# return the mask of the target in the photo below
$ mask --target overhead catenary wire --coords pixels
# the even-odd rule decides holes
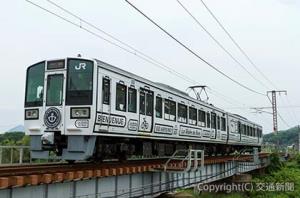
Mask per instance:
[[[93,31],[83,26],[82,22],[88,22],[79,17],[77,18],[80,20],[80,24],[78,24],[60,15],[33,2],[29,0],[24,0],[35,6],[45,11],[46,12],[51,14],[57,17],[66,22],[70,23],[70,24],[79,28],[103,40],[108,43],[125,51],[131,54],[136,56],[141,59],[166,71],[173,74],[182,79],[190,83],[195,83],[195,81],[186,76],[163,64],[158,62],[158,61],[153,58],[134,48],[124,42],[123,42],[109,34],[105,32],[107,36],[108,34],[112,38],[113,38],[122,44],[126,46],[132,50],[130,50],[123,46],[107,39]],[[88,23],[98,30],[104,33],[104,31],[90,23]]]
[[[54,2],[50,0],[46,0],[50,3],[56,7],[64,11],[79,20],[80,20],[80,24],[78,24],[62,16],[31,1],[27,0],[26,1],[43,10],[44,11],[49,13],[75,26],[97,37],[98,38],[103,40],[127,52],[128,53],[132,54],[145,61],[178,77],[186,81],[187,82],[195,84],[200,84],[199,82],[188,77],[183,74],[181,74],[169,66],[166,65],[157,60],[134,47],[123,41],[122,41],[111,34],[107,32],[95,25],[70,11]],[[222,94],[215,89],[212,89],[208,87],[211,92],[216,96],[221,98],[225,101],[230,104],[235,104],[240,102]],[[131,49],[132,50],[129,50],[122,46],[108,40],[96,33],[83,26],[83,22],[84,23],[99,31],[117,42]],[[230,100],[234,101],[235,102],[230,102]],[[147,60],[147,59],[147,58],[151,60]],[[138,55],[141,54],[142,56]]]
[[[158,24],[139,9],[129,1],[127,0],[125,0],[129,5],[142,15],[149,21],[157,27],[167,35],[171,38],[177,43],[184,48],[193,55],[200,60],[206,64],[218,73],[225,77],[236,84],[245,89],[251,92],[259,95],[266,96],[266,94],[259,92],[245,85],[234,79],[222,71],[202,57],[182,42],[180,41],[176,38],[170,33],[161,26]]]
[[[215,15],[211,10],[205,3],[203,0],[200,0],[206,9],[215,20],[221,28],[226,33],[229,38],[239,50],[246,58],[250,63],[256,70],[257,72],[261,74],[262,78],[263,76],[265,80],[269,82],[272,86],[276,88],[275,84],[263,73],[250,57],[242,48],[229,32],[222,24],[221,22]]]
[[[198,19],[191,13],[187,7],[183,5],[183,3],[178,0],[176,0],[178,3],[185,11],[202,29],[221,49],[239,66],[249,75],[256,81],[264,87],[264,88],[269,89],[266,85],[252,74],[246,67],[233,56],[233,54],[228,51],[214,36],[213,34],[208,31],[204,25],[202,25]]]
[[[54,2],[50,0],[46,0],[50,3],[56,7],[60,9],[74,17],[90,26],[91,27],[99,31],[105,35],[116,41],[134,51],[135,54],[138,53],[143,56],[147,58],[157,64],[157,67],[159,64],[159,67],[165,67],[165,71],[167,68],[168,72],[172,72],[179,77],[186,78],[184,79],[191,83],[195,83],[195,81],[187,76],[180,73],[173,69],[172,68],[172,67],[166,65],[150,56],[146,54],[140,50],[125,42],[117,38],[111,34],[107,32],[95,25],[70,11]]]

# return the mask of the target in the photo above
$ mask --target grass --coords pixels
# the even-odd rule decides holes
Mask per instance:
[[[267,175],[259,175],[253,176],[252,182],[254,187],[258,184],[264,183],[268,186],[275,186],[273,191],[272,189],[267,191],[263,191],[256,189],[256,190],[244,192],[236,192],[228,193],[224,192],[216,193],[212,193],[204,192],[200,194],[190,189],[180,190],[186,192],[191,195],[195,198],[300,198],[300,156],[299,154],[292,159],[284,163],[279,162],[279,158],[275,154],[271,158],[271,166],[267,170]],[[276,185],[285,185],[285,184],[289,185],[291,182],[294,186],[294,190],[289,191],[283,190],[276,191]],[[286,188],[286,186],[283,187]]]

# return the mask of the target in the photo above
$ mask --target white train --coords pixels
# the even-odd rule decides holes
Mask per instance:
[[[185,93],[167,85],[153,82],[98,60],[75,58],[62,59],[42,61],[29,67],[27,71],[25,105],[25,126],[27,135],[31,135],[31,150],[33,158],[49,158],[52,153],[66,160],[73,160],[100,159],[112,157],[124,158],[131,155],[144,156],[164,156],[172,154],[176,149],[191,148],[200,148],[205,149],[206,154],[228,153],[238,150],[255,147],[260,148],[262,141],[262,127],[238,115],[229,113],[210,104],[196,100]]]

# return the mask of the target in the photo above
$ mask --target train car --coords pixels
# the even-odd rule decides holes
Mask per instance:
[[[33,158],[41,158],[46,159],[53,155],[66,160],[85,160],[90,159],[99,160],[109,158],[125,158],[129,156],[155,157],[160,156],[169,156],[177,149],[197,148],[204,149],[206,154],[223,154],[248,148],[261,147],[262,127],[238,115],[229,113],[210,104],[195,99],[183,92],[165,84],[153,82],[96,59],[72,58],[63,59],[47,60],[35,64],[27,68],[25,103],[25,126],[26,134],[31,136],[31,153]]]

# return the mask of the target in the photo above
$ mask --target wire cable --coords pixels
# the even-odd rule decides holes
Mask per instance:
[[[234,44],[239,50],[246,58],[256,70],[257,71],[265,78],[265,80],[269,82],[272,86],[276,88],[276,86],[256,65],[248,55],[241,47],[228,31],[226,29],[222,24],[220,21],[214,14],[210,9],[205,3],[203,0],[200,0],[204,6],[210,14],[215,20],[227,35]]]
[[[81,24],[78,24],[60,15],[33,2],[29,0],[24,0],[31,4],[39,8],[44,11],[53,15],[68,23],[72,24],[72,25],[77,27],[105,41],[110,44],[123,50],[130,54],[134,55],[143,60],[168,72],[173,74],[182,79],[190,83],[194,83],[197,81],[190,79],[190,78],[186,76],[163,64],[151,57],[136,49],[130,46],[131,50],[128,49],[116,43],[109,40],[85,27],[80,23]],[[110,35],[110,36],[119,42],[120,42],[128,47],[129,47],[129,45]],[[88,23],[98,30],[104,33],[104,31],[90,23]],[[81,19],[83,18],[78,17],[81,21],[86,23],[88,21]],[[66,9],[63,10],[67,11]],[[105,34],[109,35],[108,33]]]
[[[136,53],[138,53],[154,62],[161,67],[165,67],[164,69],[165,70],[169,72],[174,72],[177,77],[181,77],[186,79],[184,80],[189,80],[186,82],[192,83],[190,82],[194,83],[197,82],[187,76],[184,75],[171,68],[171,67],[164,64],[150,56],[146,54],[140,50],[119,39],[95,25],[79,16],[70,11],[54,2],[50,0],[46,0],[50,3],[56,7],[60,9],[74,17],[90,26],[95,29],[99,31],[112,39],[122,44],[132,50]],[[166,70],[165,68],[166,68],[168,69]]]
[[[43,10],[77,27],[97,37],[98,38],[103,40],[127,52],[128,53],[132,54],[143,60],[172,74],[186,81],[187,82],[195,84],[202,84],[180,73],[168,66],[158,61],[146,54],[126,43],[115,37],[111,34],[107,32],[88,21],[68,10],[50,0],[47,0],[48,2],[67,13],[81,21],[80,22],[80,24],[75,23],[58,14],[51,11],[39,5],[28,0],[26,0],[26,1]],[[132,51],[129,50],[119,45],[114,43],[95,33],[86,28],[84,28],[82,23],[81,22],[83,22],[87,24],[97,30],[113,39],[123,45],[131,49]],[[211,92],[214,92],[218,94],[213,94],[216,96],[221,95],[219,97],[231,104],[235,104],[240,102],[222,94],[214,89],[209,88]],[[153,61],[153,62],[146,59],[144,58],[148,58]],[[146,57],[141,57],[138,53],[144,56]],[[230,100],[234,101],[235,102],[230,102]]]
[[[217,68],[212,64],[203,58],[195,52],[180,41],[167,31],[159,25],[144,13],[130,2],[127,0],[125,0],[128,4],[142,15],[153,24],[166,34],[180,45],[188,51],[197,58],[199,59],[210,67],[217,72],[233,82],[243,88],[249,91],[257,94],[260,95],[266,96],[266,94],[259,92],[245,85],[234,79],[222,71]]]
[[[209,37],[222,49],[225,53],[247,73],[256,81],[260,83],[264,88],[269,89],[266,85],[252,74],[251,74],[247,68],[232,55],[217,39],[209,32],[191,12],[178,0],[176,0],[178,3],[192,19],[196,22]]]

